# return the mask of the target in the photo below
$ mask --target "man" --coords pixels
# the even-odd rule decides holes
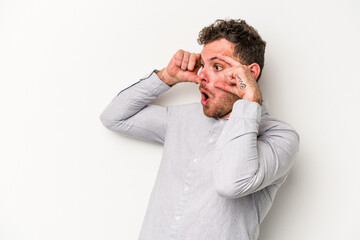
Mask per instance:
[[[180,50],[173,56],[167,67],[159,71],[155,70],[151,75],[119,93],[102,113],[101,120],[106,127],[114,131],[164,144],[164,152],[155,185],[153,189],[139,238],[143,240],[163,240],[176,239],[199,240],[245,240],[258,238],[260,224],[269,210],[276,192],[286,178],[293,163],[294,155],[298,150],[299,138],[296,132],[287,124],[269,116],[257,83],[264,65],[265,43],[255,29],[242,20],[218,20],[213,24],[204,28],[199,35],[199,43],[205,45],[200,55]],[[148,104],[154,99],[177,83],[189,81],[199,84],[201,95],[201,103],[164,107]]]

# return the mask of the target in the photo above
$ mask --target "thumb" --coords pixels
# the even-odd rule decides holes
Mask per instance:
[[[238,95],[238,93],[236,85],[230,85],[225,82],[221,81],[218,81],[214,82],[214,87],[215,87],[224,91],[230,92],[231,93],[235,95]]]
[[[199,84],[200,84],[201,81],[199,76],[195,74],[191,76],[191,78],[190,76],[188,80],[191,82],[193,82]]]

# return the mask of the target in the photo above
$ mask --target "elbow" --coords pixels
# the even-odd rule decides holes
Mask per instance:
[[[215,189],[218,195],[222,197],[230,199],[234,199],[238,197],[235,187],[232,185],[226,185],[222,186],[215,186]]]
[[[105,127],[108,129],[111,129],[109,130],[113,129],[116,123],[116,121],[110,118],[103,112],[100,116],[100,120],[104,126]]]
[[[253,176],[237,181],[227,181],[229,182],[221,181],[215,183],[215,190],[217,194],[225,198],[232,199],[234,199],[245,196],[251,193],[251,188],[254,184],[254,176]]]

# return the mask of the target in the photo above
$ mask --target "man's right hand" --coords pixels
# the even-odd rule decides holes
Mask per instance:
[[[162,81],[168,85],[172,86],[180,82],[189,82],[200,83],[200,79],[197,73],[201,66],[200,63],[200,54],[195,53],[191,53],[183,50],[178,50],[174,55],[170,61],[167,67],[158,72],[157,74]]]

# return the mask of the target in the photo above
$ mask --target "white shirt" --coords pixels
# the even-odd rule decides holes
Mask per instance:
[[[205,116],[200,103],[165,107],[148,104],[155,98],[170,88],[158,78],[153,72],[148,78],[143,79],[119,93],[102,113],[101,120],[106,127],[114,131],[163,144],[164,150],[155,185],[152,191],[139,237],[140,240],[166,240],[175,239],[198,240],[253,240],[258,238],[260,224],[271,207],[276,192],[287,176],[294,160],[294,154],[298,151],[299,136],[289,125],[269,116],[265,103],[262,107],[257,103],[244,100],[236,101],[229,119],[216,119]]]

